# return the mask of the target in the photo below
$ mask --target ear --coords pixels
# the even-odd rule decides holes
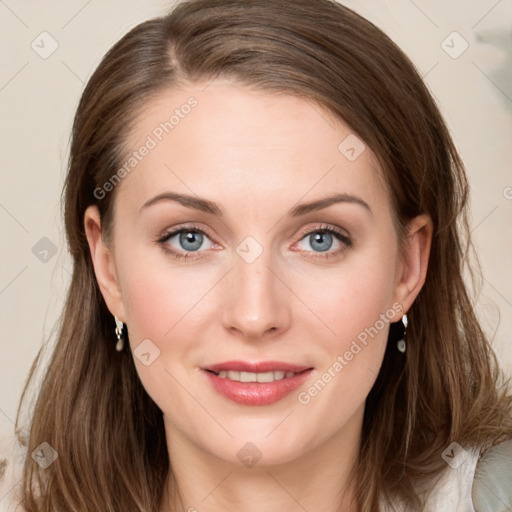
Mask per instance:
[[[101,224],[101,218],[97,206],[94,205],[87,208],[84,215],[84,220],[85,232],[88,242],[95,273],[98,284],[105,301],[110,312],[123,322],[125,322],[125,311],[122,299],[122,295],[116,273],[114,257],[112,251],[105,243],[102,237]]]
[[[395,301],[402,305],[404,313],[408,311],[424,284],[426,278],[431,246],[433,229],[433,224],[429,215],[421,215],[412,219],[406,227],[407,235],[400,250],[400,256],[397,271],[397,281],[395,286],[394,295]]]

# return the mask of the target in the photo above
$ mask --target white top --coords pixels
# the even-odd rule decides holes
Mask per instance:
[[[480,453],[480,449],[463,450],[458,444],[455,448],[448,449],[443,452],[443,457],[447,462],[447,467],[428,496],[424,512],[476,512],[472,500],[472,488],[477,464],[479,459]],[[394,504],[396,512],[406,512],[406,508],[400,504]],[[381,508],[383,512],[395,512],[388,508],[387,509],[381,501]]]

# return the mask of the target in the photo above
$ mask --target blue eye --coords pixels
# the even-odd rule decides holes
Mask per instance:
[[[184,226],[170,233],[166,233],[157,241],[163,248],[166,252],[176,259],[188,259],[199,257],[193,253],[199,252],[205,240],[210,240],[209,236],[202,230],[195,226],[191,225],[189,226]],[[313,258],[318,258],[325,259],[339,255],[353,245],[352,240],[342,232],[329,226],[323,225],[305,233],[299,241],[308,240],[309,244],[313,251],[304,251],[314,253]],[[330,251],[333,243],[333,239],[337,240],[341,247],[334,251]],[[170,242],[175,238],[178,244],[178,248]]]
[[[344,233],[336,229],[326,225],[322,225],[308,232],[302,237],[300,241],[307,240],[310,246],[315,249],[313,258],[327,259],[329,258],[338,256],[345,251],[353,246],[352,240]],[[330,251],[333,243],[333,238],[342,246],[333,251]]]
[[[186,249],[192,251],[197,251],[202,246],[203,242],[203,234],[199,232],[191,231],[182,231],[177,234],[180,245]]]
[[[326,232],[316,232],[309,234],[304,238],[309,241],[310,246],[314,247],[313,246],[317,244],[317,248],[319,252],[324,252],[330,249],[332,245],[334,237],[332,233]]]
[[[168,252],[174,257],[179,258],[177,259],[194,257],[192,253],[194,252],[198,252],[202,245],[204,240],[207,235],[201,230],[192,226],[186,226],[166,235],[158,241],[164,248]],[[180,252],[177,250],[169,248],[170,242],[173,238],[177,238],[178,244],[186,252]]]

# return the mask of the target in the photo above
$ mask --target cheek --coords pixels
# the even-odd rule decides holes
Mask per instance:
[[[172,261],[156,243],[145,239],[149,237],[147,233],[133,233],[119,230],[119,235],[116,241],[119,257],[115,259],[126,313],[131,343],[135,345],[142,340],[148,338],[160,346],[165,339],[172,337],[174,327],[181,320],[187,322],[189,317],[183,318],[204,293],[197,274],[192,267],[182,266]]]
[[[386,299],[389,293],[388,288],[384,281],[378,289],[375,282],[356,280],[346,281],[347,287],[345,291],[333,296],[327,304],[340,304],[331,314],[331,326],[335,335],[330,334],[315,338],[317,351],[322,354],[321,365],[318,366],[315,377],[298,391],[296,398],[300,408],[300,417],[306,418],[309,430],[318,434],[312,443],[316,445],[329,438],[341,429],[348,428],[362,412],[367,397],[377,378],[383,359],[388,339],[389,325],[394,319],[395,310]],[[347,297],[346,293],[353,283],[353,294]]]
[[[158,253],[158,247],[146,247],[139,239],[130,240],[127,236],[118,238],[119,256],[116,262],[117,271],[122,293],[123,302],[126,313],[130,343],[134,349],[142,340],[149,339],[159,346],[165,335],[179,319],[183,295],[183,291],[178,272],[169,272]]]
[[[396,321],[395,310],[392,303],[395,285],[395,267],[396,261],[393,251],[389,250],[387,255],[385,251],[371,253],[362,257],[356,255],[336,270],[313,270],[295,281],[301,285],[297,293],[318,317],[323,325],[321,339],[328,343],[331,352],[342,350],[362,333],[364,339],[364,332],[376,324],[379,331],[386,330],[391,321]],[[384,325],[380,319],[385,314]]]
[[[155,248],[151,254],[133,251],[121,267],[119,274],[127,319],[130,344],[134,351],[142,341],[150,339],[160,353],[158,364],[175,371],[178,362],[190,370],[194,365],[193,357],[200,349],[205,337],[205,326],[212,325],[212,319],[219,319],[216,311],[221,305],[222,297],[214,286],[223,274],[209,268],[200,269],[193,266],[179,266],[167,260],[165,256],[154,257]]]
[[[132,276],[133,280],[129,282],[123,291],[123,297],[129,323],[130,340],[135,344],[140,339],[149,338],[157,342],[173,325],[173,316],[172,312],[177,310],[178,302],[176,296],[169,289],[168,293],[163,293],[165,289],[159,281],[154,279],[150,271],[143,271],[138,275]]]
[[[318,372],[316,383],[312,388],[304,389],[302,397],[298,396],[300,403],[307,404],[314,401],[320,406],[329,407],[333,404],[337,404],[333,411],[333,417],[339,421],[340,417],[355,409],[363,403],[377,376],[382,362],[387,343],[390,323],[397,321],[397,311],[399,318],[400,304],[392,302],[394,289],[396,254],[392,248],[381,245],[382,250],[370,252],[364,257],[355,259],[337,272],[324,276],[321,280],[319,274],[308,277],[318,284],[318,289],[310,298],[311,309],[317,312],[325,328],[322,333],[311,331],[308,335],[323,352],[322,365]],[[304,280],[304,293],[306,284]]]
[[[136,265],[138,256],[144,261],[143,256],[132,253],[130,262],[122,269],[120,280],[124,275],[123,298],[127,315],[129,339],[138,375],[146,391],[160,408],[167,412],[174,409],[184,411],[192,405],[189,396],[184,392],[178,382],[185,382],[191,377],[188,373],[190,369],[186,363],[188,354],[200,341],[198,337],[191,334],[191,323],[194,317],[193,305],[204,295],[187,280],[188,272],[170,271],[167,265]],[[148,364],[144,363],[143,353],[149,353]]]
[[[345,289],[326,298],[325,304],[331,304],[328,319],[333,334],[323,337],[323,348],[328,355],[320,372],[323,376],[324,382],[334,382],[333,389],[338,388],[343,396],[342,401],[355,403],[363,401],[379,371],[388,338],[389,325],[394,319],[395,310],[389,303],[389,288],[385,282],[377,283],[373,280],[364,281],[354,276],[353,281],[345,281]]]

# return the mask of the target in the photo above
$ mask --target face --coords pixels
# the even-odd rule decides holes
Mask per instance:
[[[336,439],[353,438],[360,431],[365,400],[378,374],[387,341],[389,322],[398,321],[413,301],[423,282],[429,244],[424,219],[411,224],[411,239],[401,257],[388,194],[374,154],[353,136],[349,127],[331,117],[317,105],[302,98],[256,91],[225,80],[209,84],[196,84],[163,93],[145,107],[128,142],[133,156],[116,190],[112,245],[106,246],[98,236],[100,221],[94,206],[87,211],[85,223],[98,280],[109,309],[127,324],[131,349],[142,384],[163,412],[167,431],[208,455],[241,464],[240,448],[250,441],[262,455],[261,463],[274,464],[288,461]]]

